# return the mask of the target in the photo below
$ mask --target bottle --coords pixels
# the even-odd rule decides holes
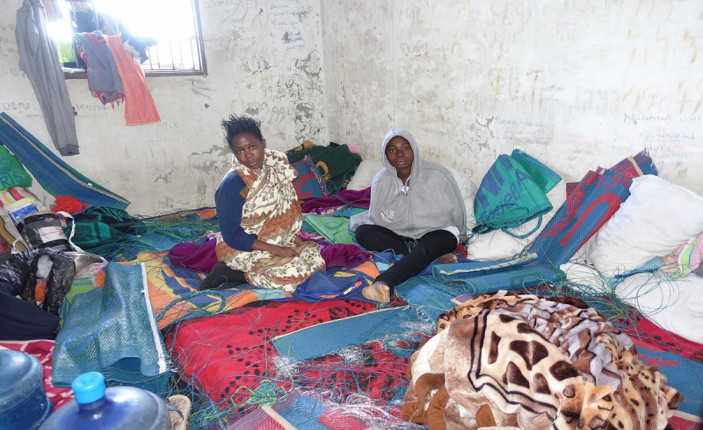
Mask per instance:
[[[44,375],[43,368],[37,358],[23,352],[5,349],[0,351],[0,428],[4,430],[36,430],[39,426],[53,411],[53,406],[46,396],[43,383]]]
[[[89,372],[80,375],[74,379],[71,385],[74,391],[75,399],[52,414],[41,425],[40,430],[91,430],[95,429],[114,430],[122,429],[137,430],[169,430],[171,426],[170,415],[165,401],[151,392],[134,387],[127,387],[123,386],[106,388],[103,374],[99,372]]]

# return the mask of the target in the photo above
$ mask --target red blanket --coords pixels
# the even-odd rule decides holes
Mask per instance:
[[[259,393],[265,389],[275,389],[274,385],[283,389],[290,386],[290,378],[281,377],[274,361],[278,356],[271,343],[273,337],[320,323],[359,314],[375,308],[372,304],[350,300],[334,300],[316,303],[309,303],[298,301],[272,302],[262,307],[243,307],[228,313],[195,319],[181,323],[167,336],[166,341],[175,365],[184,380],[192,384],[216,402],[230,402],[239,406],[256,402],[257,397],[254,393],[265,382]]]

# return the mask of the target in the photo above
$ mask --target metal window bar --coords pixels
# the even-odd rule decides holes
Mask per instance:
[[[148,52],[149,60],[141,66],[146,71],[197,71],[201,70],[201,66],[197,52],[197,41],[194,39],[180,39],[178,40],[165,40],[154,46],[148,48]]]

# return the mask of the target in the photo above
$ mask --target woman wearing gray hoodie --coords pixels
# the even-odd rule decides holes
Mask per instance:
[[[382,146],[382,157],[384,168],[376,174],[372,181],[369,211],[353,217],[351,224],[356,227],[355,236],[358,243],[367,250],[379,252],[389,250],[404,256],[375,279],[374,283],[361,291],[365,298],[379,302],[389,302],[395,286],[420,273],[437,258],[443,263],[456,262],[456,257],[453,253],[458,245],[459,237],[465,230],[466,211],[461,193],[453,176],[447,168],[426,160],[421,160],[415,139],[408,131],[401,129],[391,129],[385,137]]]

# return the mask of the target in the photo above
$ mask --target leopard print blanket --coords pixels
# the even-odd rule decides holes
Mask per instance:
[[[456,428],[471,429],[490,427],[533,429],[662,429],[683,399],[678,391],[666,385],[666,377],[657,369],[638,359],[636,348],[628,338],[580,299],[568,296],[544,297],[533,295],[518,295],[501,291],[474,298],[440,315],[438,319],[438,333],[413,353],[408,370],[409,385],[403,401],[402,415],[405,420],[428,425],[430,429]]]

